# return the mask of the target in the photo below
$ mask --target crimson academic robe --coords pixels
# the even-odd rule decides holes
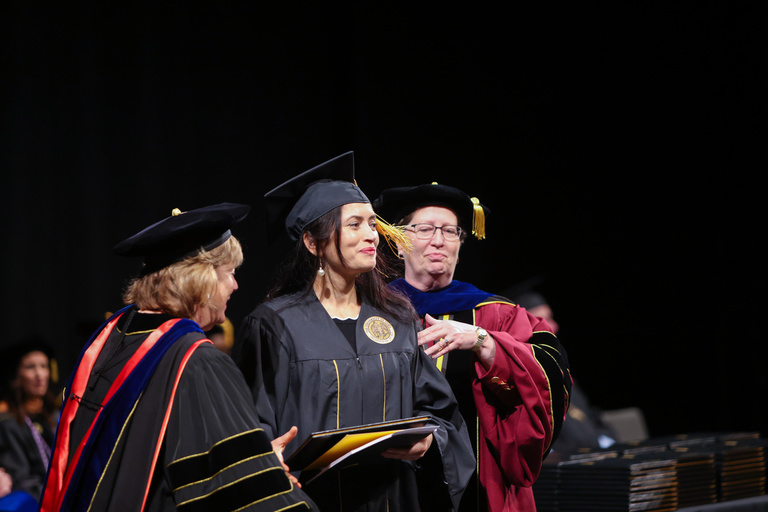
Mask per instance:
[[[438,319],[451,319],[483,327],[496,340],[496,355],[491,367],[487,370],[471,351],[454,351],[435,361],[451,383],[462,408],[462,413],[470,425],[477,419],[477,452],[479,472],[479,487],[474,495],[469,488],[461,510],[482,510],[511,512],[536,510],[531,486],[538,476],[543,459],[562,426],[568,406],[571,380],[566,353],[546,322],[506,299],[484,292],[469,284],[456,281],[444,289],[422,293],[401,279],[391,285],[407,294],[422,317],[427,313]]]
[[[364,301],[355,328],[354,349],[313,293],[305,297],[292,294],[260,306],[244,319],[232,353],[251,387],[261,422],[272,435],[282,434],[295,424],[298,428],[298,442],[290,444],[284,453],[287,458],[304,438],[314,432],[428,414],[439,427],[427,455],[417,462],[382,459],[381,464],[343,469],[320,483],[308,485],[304,488],[322,510],[365,511],[393,511],[454,510],[474,469],[474,458],[464,422],[459,414],[455,398],[447,382],[418,345],[415,321],[401,322]]]
[[[42,511],[211,511],[235,511],[309,510],[314,506],[308,497],[290,483],[256,418],[248,388],[232,360],[212,346],[195,322],[160,315],[142,314],[130,309],[114,315],[86,346],[68,384],[43,497]]]

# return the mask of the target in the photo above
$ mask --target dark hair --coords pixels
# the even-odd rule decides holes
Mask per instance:
[[[9,356],[9,360],[5,362],[4,388],[2,392],[2,398],[6,403],[9,412],[20,425],[24,424],[27,413],[24,407],[27,397],[22,387],[14,384],[23,359],[30,353],[39,351],[46,355],[50,372],[48,386],[45,394],[42,398],[43,402],[42,414],[52,429],[54,425],[53,414],[56,409],[56,401],[52,389],[53,370],[51,366],[53,361],[52,354],[47,345],[35,337],[30,337],[12,349],[13,353]]]
[[[375,270],[358,275],[356,282],[356,288],[367,300],[373,306],[384,311],[401,321],[408,322],[417,320],[417,315],[408,298],[400,292],[389,287],[383,276],[392,275],[393,271],[383,253],[384,251],[380,241]],[[301,238],[297,242],[279,270],[276,282],[267,294],[265,302],[288,294],[299,293],[296,303],[312,293],[316,274],[320,266],[320,258],[309,252]],[[343,205],[335,208],[310,224],[304,231],[315,239],[318,248],[322,250],[334,245],[342,265],[347,265],[340,251],[341,225],[341,212]],[[335,244],[330,243],[333,239]]]

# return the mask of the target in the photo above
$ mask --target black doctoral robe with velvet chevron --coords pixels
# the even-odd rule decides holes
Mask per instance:
[[[208,342],[196,323],[160,315],[139,314],[126,326],[126,315],[119,314],[103,328],[106,339],[101,349],[92,353],[90,363],[87,345],[68,386],[65,405],[76,406],[75,413],[68,418],[67,407],[63,408],[42,510],[199,511],[235,511],[310,510],[314,506],[304,493],[290,483],[258,422],[248,390],[239,371],[230,359]],[[155,364],[145,367],[140,363],[134,367],[122,386],[116,386],[137,357],[143,361],[156,357]],[[167,331],[142,358],[141,351],[150,337],[163,330]],[[146,372],[140,389],[130,390],[132,377],[140,378]],[[165,341],[167,345],[162,354],[152,354]],[[78,373],[87,385],[77,388]]]

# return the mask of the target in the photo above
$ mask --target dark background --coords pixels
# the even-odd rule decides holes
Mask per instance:
[[[554,309],[574,372],[595,404],[603,408],[638,406],[644,409],[652,436],[706,430],[768,430],[766,355],[763,322],[765,221],[763,205],[767,126],[768,8],[762,1],[670,1],[660,2],[580,2],[529,6],[430,8],[389,4],[288,7],[285,3],[192,1],[136,5],[5,2],[1,15],[0,134],[3,346],[36,332],[54,342],[65,377],[94,323],[121,306],[120,291],[140,263],[112,255],[113,245],[178,207],[185,210],[222,201],[251,203],[255,210],[236,232],[245,245],[246,259],[228,312],[235,325],[259,300],[287,246],[264,243],[261,196],[283,180],[350,149],[355,151],[358,184],[372,199],[385,187],[437,181],[462,188],[491,208],[487,240],[466,243],[456,277],[495,292],[537,276]]]

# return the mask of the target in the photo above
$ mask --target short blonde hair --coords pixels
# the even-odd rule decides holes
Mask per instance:
[[[222,266],[231,264],[235,267],[242,265],[243,257],[241,243],[232,235],[226,242],[209,251],[201,250],[195,255],[151,273],[141,275],[130,282],[123,295],[123,301],[127,304],[135,304],[140,310],[160,311],[179,318],[193,318],[197,308],[201,306],[213,307],[209,302],[209,298],[216,290],[218,284],[217,269]]]

